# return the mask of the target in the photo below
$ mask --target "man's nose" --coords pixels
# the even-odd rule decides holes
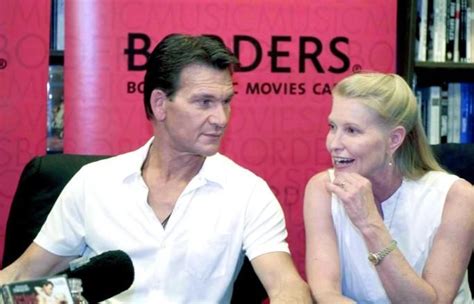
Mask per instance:
[[[230,109],[229,105],[228,104],[220,103],[219,105],[215,107],[211,116],[210,115],[210,120],[211,124],[224,128],[227,124],[229,119]]]

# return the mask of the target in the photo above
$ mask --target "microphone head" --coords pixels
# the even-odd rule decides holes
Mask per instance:
[[[93,257],[85,264],[67,272],[68,277],[82,279],[83,295],[90,303],[95,303],[103,301],[116,295],[130,288],[134,280],[134,268],[131,258],[123,250],[108,251]]]

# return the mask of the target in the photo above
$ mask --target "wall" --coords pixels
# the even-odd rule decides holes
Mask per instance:
[[[138,2],[122,1],[75,1],[66,7],[66,100],[65,151],[75,153],[115,154],[134,149],[143,144],[150,135],[150,126],[144,116],[141,86],[145,56],[161,38],[174,31],[193,34],[206,33],[220,36],[230,48],[237,52],[245,70],[235,73],[237,95],[232,102],[232,117],[221,151],[267,180],[279,199],[284,209],[289,229],[289,243],[298,267],[303,273],[304,253],[304,236],[302,209],[304,186],[311,175],[330,166],[330,161],[324,145],[333,84],[344,76],[363,69],[395,72],[396,46],[396,1],[333,1],[329,0],[289,2],[285,0],[249,1],[142,1]]]
[[[48,74],[50,1],[46,0],[0,0],[0,7],[0,256],[2,256],[6,222],[10,205],[21,171],[28,160],[36,155],[45,154],[46,148],[46,86]]]
[[[152,131],[144,116],[141,88],[145,55],[162,37],[171,32],[218,34],[231,49],[237,50],[245,70],[235,74],[237,96],[233,101],[232,118],[221,151],[267,180],[283,206],[288,224],[290,246],[299,270],[304,274],[304,233],[302,217],[302,205],[304,186],[311,175],[331,165],[324,144],[333,85],[344,76],[362,69],[395,72],[396,46],[396,0],[298,1],[296,5],[284,0],[248,1],[172,1],[89,0],[66,2],[65,99],[65,153],[116,154],[133,149],[144,143]],[[7,59],[9,67],[0,69],[0,163],[0,243],[3,243],[5,220],[21,169],[34,154],[44,154],[46,129],[46,87],[49,14],[49,1],[26,1],[2,0],[0,4],[0,59]]]

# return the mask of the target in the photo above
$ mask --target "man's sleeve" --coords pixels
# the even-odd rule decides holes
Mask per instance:
[[[84,224],[84,189],[85,173],[82,168],[69,182],[63,189],[41,229],[39,233],[34,240],[36,244],[56,255],[64,256],[81,255],[85,250],[84,233],[85,229]]]
[[[246,213],[244,232],[244,241],[243,248],[250,260],[260,255],[271,252],[289,252],[289,248],[286,241],[287,233],[283,211],[277,199],[268,186],[263,180],[259,179],[256,184],[250,196]]]

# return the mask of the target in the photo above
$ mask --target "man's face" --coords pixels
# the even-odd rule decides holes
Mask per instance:
[[[43,289],[46,295],[51,296],[53,292],[53,285],[51,284],[47,284],[43,286]]]
[[[186,67],[181,71],[180,82],[172,100],[167,99],[164,104],[165,117],[163,121],[165,130],[164,134],[160,134],[160,138],[167,140],[170,148],[180,153],[208,156],[215,154],[218,150],[230,115],[230,102],[234,92],[232,78],[228,70],[220,70],[204,65],[193,64]]]

